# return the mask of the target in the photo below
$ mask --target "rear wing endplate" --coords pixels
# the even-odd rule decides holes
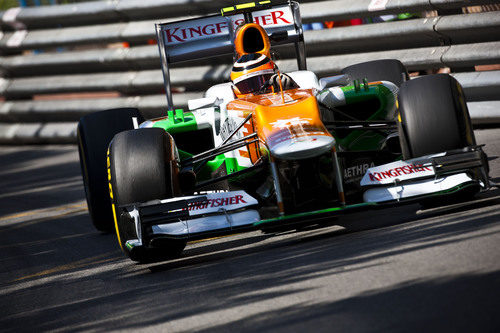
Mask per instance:
[[[156,31],[169,110],[174,110],[172,98],[169,70],[169,65],[173,63],[230,54],[234,53],[234,32],[237,26],[245,22],[248,17],[252,17],[254,22],[262,26],[270,37],[271,45],[295,44],[298,64],[298,69],[306,70],[305,46],[303,36],[303,32],[298,3],[294,1],[289,1],[271,5],[269,0],[252,3],[244,4],[224,8],[220,14],[173,22],[156,24]]]

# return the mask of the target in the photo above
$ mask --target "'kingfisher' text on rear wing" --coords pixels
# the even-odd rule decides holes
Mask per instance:
[[[270,1],[260,1],[262,2],[239,5],[223,9],[221,14],[186,20],[156,24],[156,31],[169,110],[173,110],[169,71],[169,64],[191,60],[230,54],[234,53],[234,32],[237,27],[250,17],[254,22],[262,26],[269,36],[272,45],[278,45],[294,43],[296,51],[299,69],[306,69],[305,48],[303,38],[303,33],[298,3],[291,1],[275,5],[270,5]]]

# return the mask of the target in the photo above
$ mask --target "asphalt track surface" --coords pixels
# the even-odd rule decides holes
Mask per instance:
[[[76,147],[72,146],[26,146],[22,147],[0,147],[0,332],[41,331],[118,331],[128,330],[178,332],[257,332],[500,332],[500,194],[497,189],[482,196],[485,201],[450,211],[416,214],[419,206],[415,205],[358,213],[335,220],[341,226],[275,235],[268,235],[256,232],[191,244],[179,260],[138,266],[121,255],[114,235],[102,234],[93,229],[86,209]],[[500,181],[500,129],[476,130],[478,142],[485,143],[490,160],[492,179]]]

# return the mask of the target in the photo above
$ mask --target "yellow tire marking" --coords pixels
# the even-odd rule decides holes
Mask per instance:
[[[108,147],[107,154],[107,167],[109,186],[109,193],[111,201],[114,224],[118,242],[120,247],[123,252],[125,252],[125,250],[123,247],[119,231],[118,223],[117,219],[115,206],[114,204],[112,187],[111,180],[111,170],[110,172],[111,166],[109,156],[110,152]]]

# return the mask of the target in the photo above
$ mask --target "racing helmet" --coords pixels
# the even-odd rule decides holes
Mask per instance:
[[[272,75],[276,73],[277,67],[271,59],[265,55],[258,53],[243,54],[234,64],[231,73],[231,79],[238,91],[236,91],[237,95],[255,94],[260,92],[261,90],[270,79]]]

